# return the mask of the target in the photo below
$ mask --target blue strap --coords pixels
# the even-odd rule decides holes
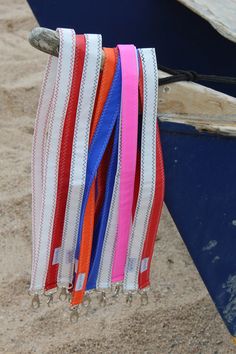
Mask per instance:
[[[82,232],[85,211],[88,198],[92,183],[96,175],[113,130],[115,124],[120,114],[121,90],[121,69],[120,58],[118,58],[116,70],[112,84],[102,113],[96,129],[89,149],[87,167],[85,187],[81,211],[80,218],[77,242],[75,254],[75,258],[78,259],[79,255]]]
[[[90,264],[90,270],[87,285],[87,290],[90,290],[96,288],[96,284],[98,273],[103,244],[106,228],[110,207],[112,196],[115,178],[117,166],[118,153],[119,137],[119,119],[117,119],[115,130],[114,141],[113,146],[110,163],[109,165],[106,183],[105,195],[103,204],[98,220],[97,224],[95,228],[93,246],[92,250],[92,254]]]

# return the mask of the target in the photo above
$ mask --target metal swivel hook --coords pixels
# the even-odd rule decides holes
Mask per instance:
[[[115,287],[113,296],[112,297],[116,299],[118,298],[121,290],[121,286],[122,288],[121,284],[117,284]]]
[[[77,306],[71,309],[70,322],[74,324],[78,322],[79,316],[78,308]]]
[[[129,304],[130,307],[132,304],[133,299],[133,295],[131,292],[127,294],[126,299],[126,303]]]
[[[62,301],[66,301],[66,300],[68,296],[67,288],[65,287],[64,286],[61,290],[61,294],[60,292],[59,299]]]
[[[105,307],[107,303],[106,293],[103,291],[102,290],[100,297],[100,301],[99,299],[100,306],[101,306]]]
[[[38,294],[35,294],[32,299],[32,301],[31,305],[33,309],[38,309],[40,307],[40,303],[39,296]]]

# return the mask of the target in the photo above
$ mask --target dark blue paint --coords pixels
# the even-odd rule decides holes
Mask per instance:
[[[235,186],[236,176],[236,166],[235,162],[236,150],[236,139],[207,134],[200,134],[188,126],[170,123],[160,123],[166,176],[166,188],[165,201],[180,233],[212,298],[231,333],[236,336],[236,309],[232,312],[233,322],[223,313],[230,301],[231,294],[226,291],[225,285],[232,275],[236,277],[236,227],[232,223],[236,218],[236,190]],[[213,247],[209,247],[212,243]]]
[[[236,311],[230,310],[231,317],[224,313],[231,300],[236,298],[236,294],[230,299],[231,295],[224,286],[231,276],[236,276],[236,228],[231,222],[236,219],[236,165],[235,161],[236,153],[236,140],[207,134],[199,134],[192,128],[183,125],[167,123],[160,123],[166,174],[166,203],[196,265],[213,299],[231,334],[236,336]],[[133,43],[138,47],[155,47],[159,63],[170,67],[195,70],[201,73],[236,76],[236,45],[222,37],[205,21],[174,0],[120,0],[114,3],[110,0],[66,0],[28,0],[41,26],[52,28],[61,27],[67,27],[74,28],[77,33],[103,33],[103,46],[114,46],[118,43]],[[236,96],[236,87],[210,83],[209,86]],[[213,239],[218,243],[210,250],[205,249]]]

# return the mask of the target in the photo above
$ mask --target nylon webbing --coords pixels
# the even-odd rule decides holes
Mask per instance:
[[[45,289],[48,290],[55,288],[57,285],[57,277],[60,260],[60,250],[63,230],[66,206],[69,183],[71,162],[73,138],[77,106],[81,81],[84,62],[85,50],[85,39],[84,35],[76,35],[76,41],[75,58],[73,76],[69,102],[64,125],[60,152],[60,156],[58,178],[57,197],[52,238],[49,263],[48,268]]]
[[[34,187],[35,180],[37,172],[45,174],[39,178],[41,183],[41,204],[39,201],[39,189],[33,199],[33,214],[38,213],[33,218],[33,238],[34,236],[33,245],[32,273],[30,291],[35,292],[42,291],[44,287],[47,271],[52,233],[54,213],[55,212],[59,157],[60,153],[60,146],[64,121],[68,104],[73,72],[75,49],[75,34],[73,30],[65,29],[59,29],[60,45],[60,49],[58,61],[53,58],[52,61],[53,68],[49,65],[48,70],[54,71],[57,64],[57,73],[53,93],[53,97],[50,85],[43,86],[43,91],[45,88],[49,90],[43,93],[43,103],[42,100],[38,109],[43,111],[37,115],[36,123],[34,149],[39,149],[38,156],[41,160],[33,163],[33,195],[35,191]],[[39,121],[46,112],[50,104],[50,116]],[[40,161],[41,172],[36,171]],[[38,131],[38,124],[42,127]],[[37,157],[33,153],[33,160]],[[40,214],[40,219],[37,218]],[[41,107],[45,104],[44,108]]]
[[[122,73],[122,89],[121,112],[121,163],[119,201],[118,222],[118,226],[115,251],[112,270],[112,282],[119,282],[123,280],[128,242],[130,232],[133,197],[135,174],[137,150],[138,116],[138,65],[136,48],[132,45],[119,45],[118,47],[120,52]]]
[[[72,157],[68,195],[66,209],[62,243],[59,269],[58,276],[58,285],[68,287],[72,284],[74,264],[74,258],[79,221],[85,185],[89,137],[90,127],[94,106],[101,65],[102,47],[101,35],[85,34],[86,42],[86,47],[84,65],[78,105],[76,119],[73,142]]]
[[[155,53],[154,49],[141,49],[139,51],[143,71],[144,95],[141,144],[141,162],[140,183],[137,204],[128,247],[128,252],[126,262],[124,282],[123,287],[124,291],[138,291],[138,278],[141,261],[141,257],[150,215],[155,191],[156,167],[156,135],[157,115],[158,93],[158,73]]]

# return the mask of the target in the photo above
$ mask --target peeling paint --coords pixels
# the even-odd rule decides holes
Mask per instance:
[[[212,263],[215,263],[220,260],[220,257],[219,256],[215,256],[212,261]]]
[[[215,247],[216,246],[218,242],[215,240],[211,240],[207,245],[202,248],[203,251],[208,251]]]
[[[227,282],[222,285],[222,288],[227,290],[225,291],[230,295],[228,303],[223,312],[228,323],[232,323],[236,318],[236,275],[230,275],[228,278]]]

